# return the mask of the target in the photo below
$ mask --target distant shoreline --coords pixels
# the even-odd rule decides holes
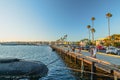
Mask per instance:
[[[21,45],[32,45],[36,46],[45,45],[49,45],[49,43],[45,42],[2,42],[4,43],[0,43],[0,45],[8,45],[12,46]]]

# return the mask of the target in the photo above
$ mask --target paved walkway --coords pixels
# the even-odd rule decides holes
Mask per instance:
[[[106,61],[116,65],[120,66],[120,55],[116,55],[108,54],[100,52],[97,52],[96,57],[98,59]],[[81,53],[86,56],[90,56],[91,55],[88,51],[84,50],[82,50]],[[69,49],[70,53],[72,51],[71,48],[61,46],[63,47],[60,47],[66,51],[68,51]],[[79,50],[75,50],[75,51],[77,54]]]
[[[107,61],[113,64],[118,65],[120,66],[120,56],[116,55],[109,54],[97,52],[96,57],[97,58],[101,60]],[[82,50],[82,54],[86,56],[90,56],[90,53],[88,51]]]

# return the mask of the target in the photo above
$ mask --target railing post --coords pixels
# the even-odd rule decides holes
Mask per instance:
[[[77,55],[75,58],[75,62],[77,65]]]
[[[95,62],[92,62],[91,67],[91,80],[94,80],[92,79],[96,80],[95,77],[94,71],[95,73],[96,71]]]
[[[81,64],[81,78],[83,78],[84,74],[83,76],[84,70],[84,59],[82,57]]]

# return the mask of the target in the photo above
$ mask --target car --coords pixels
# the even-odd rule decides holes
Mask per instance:
[[[90,46],[86,45],[84,48],[84,50],[89,50],[90,48]]]
[[[105,50],[105,47],[103,46],[98,45],[97,48],[97,50]]]
[[[106,50],[107,55],[109,53],[118,55],[119,51],[117,48],[113,47],[108,47]]]
[[[117,48],[118,54],[119,56],[120,54],[120,48]]]

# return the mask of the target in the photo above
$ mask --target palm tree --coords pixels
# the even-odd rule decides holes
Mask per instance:
[[[91,18],[92,22],[92,26],[94,29],[94,23],[95,17],[93,17]]]
[[[108,34],[110,38],[110,17],[112,17],[112,14],[111,13],[107,13],[106,16],[108,19]]]
[[[89,31],[89,41],[90,39],[90,30],[91,26],[89,24],[87,27]]]
[[[94,41],[94,37],[95,29],[93,28],[91,29],[92,35],[92,41]]]
[[[67,39],[67,35],[64,35],[63,39],[64,38],[65,41]]]

